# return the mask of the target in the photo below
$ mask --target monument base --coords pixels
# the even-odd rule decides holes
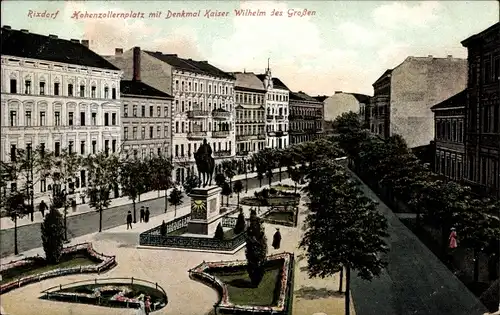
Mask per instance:
[[[218,224],[221,223],[224,214],[220,214],[220,199],[221,197],[220,192],[223,190],[217,186],[209,186],[207,187],[194,188],[189,195],[191,198],[191,218],[188,222],[188,233],[193,234],[211,235],[215,233]]]

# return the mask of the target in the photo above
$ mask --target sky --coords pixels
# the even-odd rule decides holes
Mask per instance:
[[[467,50],[459,43],[464,39],[489,27],[499,21],[499,2],[495,0],[485,1],[253,1],[180,1],[26,1],[4,0],[1,4],[2,25],[9,25],[14,29],[27,29],[32,33],[57,35],[61,38],[89,39],[91,50],[104,55],[114,54],[115,48],[129,49],[135,46],[150,50],[177,54],[181,57],[207,61],[227,72],[243,71],[263,73],[269,60],[273,76],[278,77],[293,91],[303,91],[311,95],[331,95],[336,91],[353,92],[373,95],[372,83],[387,69],[396,67],[408,56],[467,57]],[[74,19],[74,13],[89,13],[126,12],[143,13],[144,17],[116,18],[94,18]],[[266,16],[236,16],[235,11],[240,9],[258,10],[266,12]],[[168,17],[168,12],[201,12],[200,17]],[[206,10],[228,12],[225,16],[205,17]],[[297,15],[289,17],[287,13],[305,10],[312,14],[301,17]],[[38,16],[32,12],[58,14],[46,18]],[[149,12],[162,12],[160,18],[149,17]],[[273,11],[282,12],[282,16],[271,15]]]

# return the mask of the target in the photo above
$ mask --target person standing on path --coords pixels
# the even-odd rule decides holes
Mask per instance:
[[[150,222],[149,221],[150,214],[149,207],[146,207],[145,215],[145,219],[144,217],[146,223]]]
[[[145,220],[145,215],[144,206],[141,206],[140,211],[140,222],[146,221]]]
[[[147,296],[146,298],[145,307],[145,311],[146,315],[149,315],[151,311],[151,303],[150,296]]]
[[[132,216],[131,211],[128,211],[127,220],[127,231],[129,228],[132,229]]]
[[[41,212],[42,216],[43,218],[44,216],[45,210],[47,209],[47,205],[45,203],[43,199],[39,205],[39,211]]]
[[[281,235],[278,227],[277,229],[276,227],[276,231],[273,237],[273,240],[272,245],[275,250],[280,248],[281,239]]]

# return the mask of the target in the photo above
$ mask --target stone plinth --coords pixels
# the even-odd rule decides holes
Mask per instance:
[[[213,235],[224,214],[220,214],[221,188],[217,186],[208,186],[210,187],[195,188],[189,195],[191,198],[191,218],[188,224],[188,233],[192,234]]]

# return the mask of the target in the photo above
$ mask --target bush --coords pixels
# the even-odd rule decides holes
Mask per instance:
[[[245,218],[243,212],[241,208],[237,219],[237,221],[234,229],[234,233],[237,234],[239,234],[243,232],[245,230],[246,226]]]
[[[167,229],[165,221],[162,221],[161,227],[160,228],[160,232],[161,236],[165,237],[167,233]]]
[[[49,264],[57,264],[62,256],[63,243],[64,239],[64,228],[62,216],[58,210],[53,206],[52,206],[49,213],[45,216],[44,220],[41,225],[41,231],[43,248],[45,253],[46,259]]]
[[[215,239],[222,240],[224,239],[224,233],[221,223],[219,223],[216,229],[214,237]]]
[[[261,197],[265,199],[269,198],[269,189],[265,188],[265,189],[261,191]]]
[[[267,252],[267,241],[263,227],[260,219],[257,215],[255,209],[252,209],[250,217],[250,224],[247,230],[246,249],[247,271],[253,286],[257,287],[261,281],[265,271],[264,266],[266,262]]]
[[[274,188],[270,188],[269,193],[271,195],[275,195],[279,192]]]

